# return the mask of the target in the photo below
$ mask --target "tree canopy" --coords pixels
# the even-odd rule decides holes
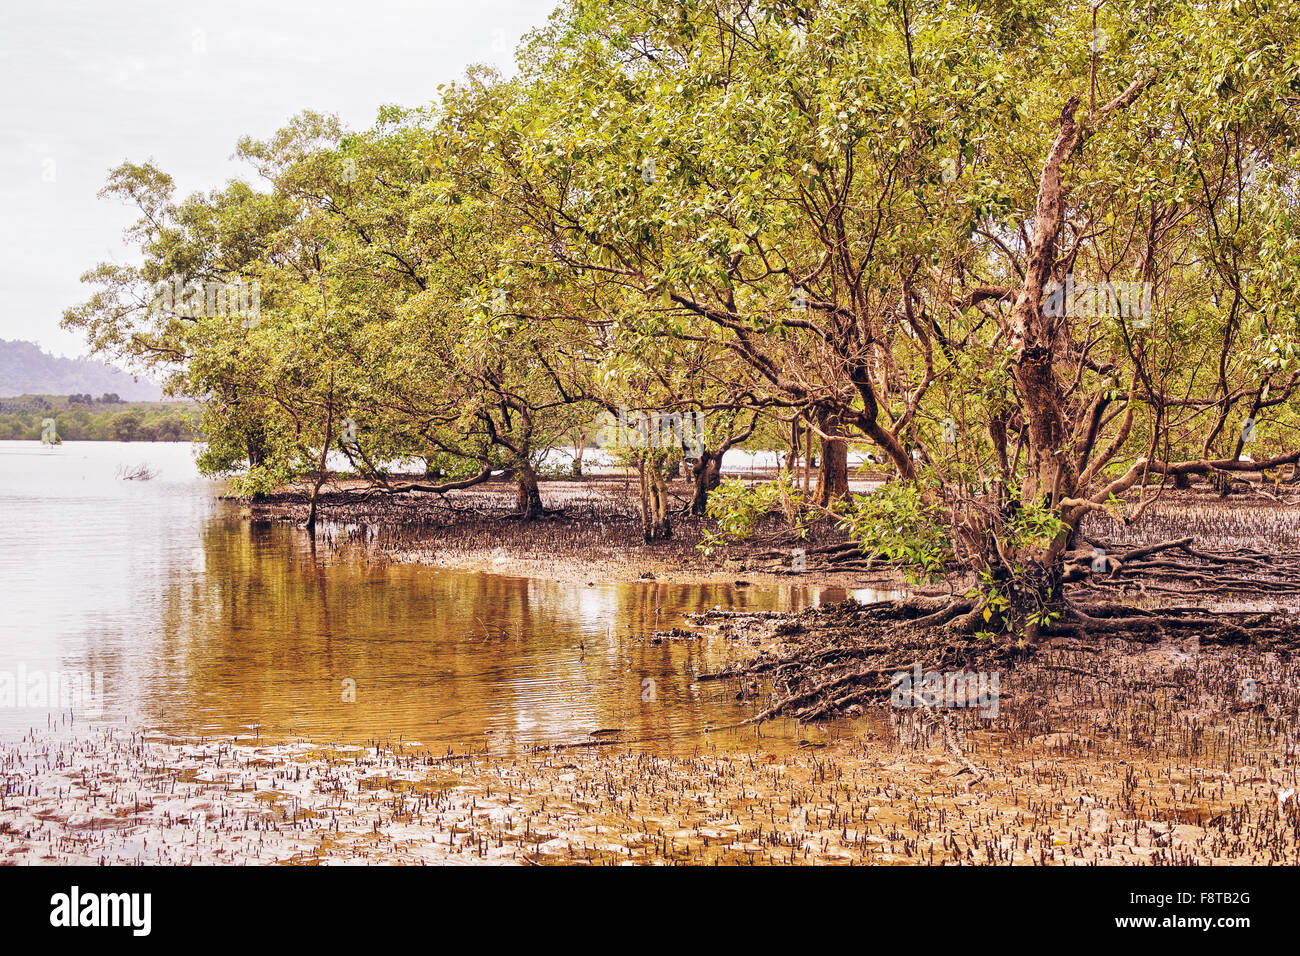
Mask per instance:
[[[981,576],[980,625],[1029,635],[1060,612],[1062,559],[1090,510],[1146,507],[1147,486],[1296,463],[1300,239],[1297,149],[1300,131],[1300,5],[1292,0],[1126,2],[863,0],[570,0],[519,49],[517,76],[473,70],[422,109],[384,108],[371,130],[348,132],[333,118],[304,112],[268,141],[238,144],[256,177],[179,200],[169,175],[148,163],[119,166],[103,192],[138,207],[139,265],[102,265],[85,276],[94,294],[64,318],[101,352],[168,372],[171,390],[204,402],[205,469],[234,474],[249,493],[304,475],[322,482],[332,450],[384,492],[462,487],[505,468],[518,480],[521,515],[543,513],[536,471],[544,453],[599,416],[627,410],[699,422],[700,448],[663,442],[637,448],[648,540],[671,534],[662,482],[675,459],[693,451],[697,514],[717,482],[720,453],[738,443],[809,430],[822,439],[820,498],[867,548],[924,569],[958,566]],[[848,442],[869,445],[897,476],[884,493],[849,499],[844,458]],[[428,483],[393,482],[387,462],[422,459]]]

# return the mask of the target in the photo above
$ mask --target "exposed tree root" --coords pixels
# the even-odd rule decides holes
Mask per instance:
[[[1071,602],[1066,619],[1084,625],[1096,636],[1146,643],[1168,638],[1195,636],[1204,644],[1250,644],[1264,648],[1293,648],[1300,642],[1300,622],[1294,615],[1240,611],[1208,611],[1202,608],[1178,608],[1144,609],[1113,603],[1082,605]]]
[[[770,682],[773,700],[749,721],[759,722],[781,716],[810,721],[842,715],[853,708],[889,699],[893,684],[891,676],[915,671],[964,672],[997,670],[1039,650],[1034,644],[1022,647],[970,637],[983,620],[976,604],[960,599],[913,597],[864,605],[851,601],[829,607],[810,608],[792,615],[779,613],[709,612],[696,616],[697,622],[715,618],[734,625],[743,620],[778,640],[776,647],[743,664],[700,676],[701,680],[762,678]],[[1044,645],[1067,638],[1143,643],[1194,638],[1207,645],[1249,644],[1257,648],[1289,652],[1300,647],[1300,617],[1290,614],[1208,610],[1195,607],[1141,608],[1110,601],[1083,602],[1076,593],[1068,599],[1064,616],[1039,636]],[[1148,548],[1146,556],[1157,554],[1165,548]],[[1181,548],[1184,542],[1171,542],[1167,548]]]
[[[1122,551],[1103,547],[1097,550],[1076,550],[1067,555],[1063,580],[1068,584],[1084,582],[1099,588],[1120,588],[1133,587],[1152,590],[1178,590],[1160,582],[1186,583],[1195,586],[1200,596],[1257,594],[1266,595],[1300,595],[1300,562],[1293,556],[1241,548],[1212,554],[1195,548],[1191,536]]]
[[[749,569],[780,573],[785,570],[791,573],[842,571],[867,571],[880,570],[886,567],[886,563],[864,555],[858,545],[852,542],[841,542],[818,547],[805,547],[785,531],[780,531],[771,536],[787,545],[783,548],[751,553],[746,560],[746,565]],[[795,550],[802,552],[803,563],[802,570],[797,571],[792,567]]]
[[[700,676],[699,680],[763,677],[770,681],[774,697],[771,704],[751,719],[753,723],[785,715],[808,721],[840,715],[851,707],[890,697],[892,676],[921,666],[922,670],[961,670],[1004,658],[1010,652],[989,642],[972,641],[953,627],[971,613],[973,605],[970,601],[915,597],[866,605],[851,601],[825,608],[811,608],[794,615],[732,615],[729,620],[747,616],[756,624],[765,625],[772,636],[791,635],[773,651],[765,652],[749,662]],[[718,612],[709,612],[696,618],[701,621]]]

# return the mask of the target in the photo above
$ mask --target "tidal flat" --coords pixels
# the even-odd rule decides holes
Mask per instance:
[[[615,731],[512,753],[438,753],[415,742],[326,743],[306,740],[270,741],[251,735],[199,740],[104,729],[89,733],[59,724],[0,747],[0,857],[7,863],[54,864],[624,864],[1296,864],[1300,859],[1295,706],[1296,666],[1270,653],[1242,658],[1213,649],[1192,659],[1176,650],[1149,649],[1124,656],[1124,665],[1098,669],[1096,653],[1058,648],[1013,671],[997,717],[891,709],[799,729],[764,741],[761,729],[726,729],[692,753],[663,755],[662,742]],[[1266,698],[1243,706],[1235,690],[1243,670],[1260,675]]]
[[[960,593],[966,581],[917,588],[855,552],[825,527],[796,543],[772,534],[709,556],[696,547],[699,523],[683,520],[673,541],[645,548],[616,479],[544,484],[546,499],[566,512],[529,524],[511,521],[505,484],[433,500],[325,500],[317,535],[305,535],[293,492],[261,505],[221,500],[195,474],[188,449],[150,449],[159,477],[143,486],[112,477],[134,448],[69,443],[45,455],[13,454],[14,541],[40,541],[39,548],[0,545],[0,571],[28,596],[0,625],[0,666],[104,675],[104,714],[0,712],[0,861],[30,864],[415,864],[428,862],[517,864],[1131,864],[1300,862],[1297,767],[1300,679],[1294,662],[1300,512],[1293,501],[1240,495],[1227,504],[1200,493],[1167,496],[1137,525],[1086,529],[1124,549],[1192,536],[1192,547],[1158,552],[1077,585],[1077,594],[1109,594],[1152,612],[1157,629],[1104,621],[1024,647],[976,641],[952,664],[998,675],[996,708],[896,707],[889,690],[904,661],[901,624],[856,625],[872,602]],[[889,654],[868,678],[825,665],[878,644]],[[1205,548],[1229,556],[1235,569],[1208,591]],[[851,694],[801,696],[843,677]],[[1220,611],[1221,624],[1202,628],[1197,607]],[[790,566],[794,546],[806,549],[806,569]],[[812,719],[801,707],[836,705]],[[339,699],[351,679],[356,701]]]

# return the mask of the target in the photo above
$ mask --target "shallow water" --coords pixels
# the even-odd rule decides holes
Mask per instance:
[[[670,629],[688,612],[715,606],[784,610],[845,597],[839,590],[646,583],[580,585],[389,564],[364,547],[329,549],[285,522],[253,522],[239,503],[219,500],[221,484],[198,477],[192,444],[67,443],[53,449],[30,442],[0,442],[0,737],[46,727],[50,713],[68,709],[34,691],[53,675],[83,678],[79,718],[185,736],[256,732],[270,738],[294,735],[358,742],[376,739],[414,741],[435,749],[506,751],[529,745],[587,740],[593,731],[621,729],[623,740],[652,740],[658,752],[753,743],[755,731],[711,733],[753,713],[726,686],[696,682],[693,675],[724,662],[725,640],[650,642],[650,631]],[[117,479],[118,467],[149,463],[157,477],[143,482]],[[767,743],[794,742],[792,725],[764,728]]]

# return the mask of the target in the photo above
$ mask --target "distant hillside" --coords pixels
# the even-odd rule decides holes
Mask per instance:
[[[32,342],[0,340],[0,398],[31,394],[63,394],[88,393],[97,397],[106,393],[114,393],[126,401],[158,401],[162,391],[154,384],[145,380],[137,382],[130,375],[102,363],[87,359],[69,359],[49,355]]]

